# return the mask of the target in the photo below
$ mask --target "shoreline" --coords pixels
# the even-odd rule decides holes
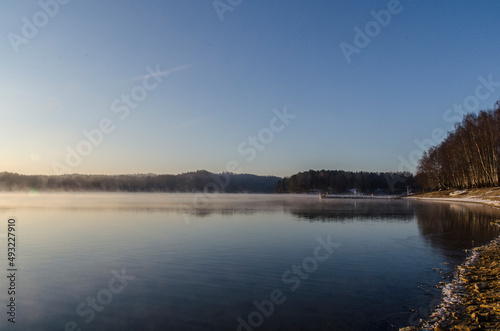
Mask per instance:
[[[462,198],[441,198],[435,197],[437,198],[431,197],[415,197],[410,196],[401,198],[405,199],[420,200],[425,201],[448,202],[454,202],[474,204],[478,204],[500,210],[500,202],[488,200],[489,199],[482,199],[476,198],[478,199]]]
[[[412,326],[400,328],[400,331],[421,331],[425,330],[446,331],[500,330],[500,236],[485,245],[474,248],[464,262],[456,267],[455,274],[451,282],[443,287],[440,307],[436,307],[429,320],[423,322],[419,327]],[[466,193],[450,197],[453,191],[435,192],[404,198],[425,201],[471,203],[484,205],[496,209],[500,209],[500,200],[497,195],[491,195],[491,193],[500,194],[499,188],[472,190]],[[495,224],[500,227],[500,220],[496,220]]]
[[[432,201],[463,202],[461,203],[473,203],[480,204],[495,208],[500,209],[500,187],[474,189],[461,191],[453,190],[447,190],[432,192],[416,194],[404,197],[406,199],[416,199]]]

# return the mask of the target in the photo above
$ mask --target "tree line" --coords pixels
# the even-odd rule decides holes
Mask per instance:
[[[497,101],[493,109],[481,111],[477,114],[471,113],[465,115],[462,121],[456,124],[454,130],[450,132],[442,143],[431,148],[422,155],[417,168],[416,179],[420,186],[427,190],[433,190],[455,188],[464,189],[499,186],[500,128],[500,101]]]
[[[286,177],[280,180],[276,185],[275,193],[306,193],[318,191],[339,194],[347,193],[355,189],[357,193],[374,194],[399,194],[407,191],[407,187],[414,188],[414,179],[412,174],[408,172],[353,172],[338,170],[322,170],[318,171],[312,170],[295,174],[288,178]]]
[[[29,190],[46,191],[106,191],[143,192],[196,192],[239,193],[273,193],[279,178],[271,176],[260,176],[248,174],[221,173],[216,174],[203,170],[175,175],[158,175],[152,174],[122,175],[85,175],[81,174],[63,175],[23,175],[15,173],[5,172],[0,173],[0,191],[25,191]]]

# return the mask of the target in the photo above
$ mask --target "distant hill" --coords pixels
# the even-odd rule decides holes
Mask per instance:
[[[414,188],[414,179],[412,174],[408,172],[382,172],[378,173],[370,172],[353,172],[338,170],[322,170],[320,171],[311,170],[295,174],[288,178],[283,178],[277,183],[275,193],[306,193],[314,191],[330,192],[339,194],[346,193],[355,189],[359,193],[388,194],[402,193],[407,191],[407,187]]]
[[[261,176],[249,174],[224,173],[216,174],[203,170],[191,172],[176,175],[161,175],[147,174],[125,175],[85,175],[81,174],[63,175],[23,175],[15,173],[5,172],[0,173],[0,191],[25,191],[29,190],[48,191],[70,191],[145,192],[210,192],[233,193],[273,193],[280,178],[272,176]]]

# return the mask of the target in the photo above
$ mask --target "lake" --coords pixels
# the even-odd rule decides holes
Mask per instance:
[[[9,217],[16,220],[16,322],[14,327],[7,320],[9,279],[0,282],[0,298],[4,308],[0,329],[37,330],[360,330],[392,330],[417,323],[420,318],[428,317],[440,296],[439,282],[449,282],[455,265],[464,261],[467,249],[484,244],[500,234],[490,222],[499,219],[499,211],[478,205],[404,200],[320,199],[316,196],[298,195],[227,195],[98,193],[1,193],[0,197],[2,250],[0,262],[7,277],[7,225]]]

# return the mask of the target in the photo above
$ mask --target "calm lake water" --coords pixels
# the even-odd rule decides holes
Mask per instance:
[[[399,327],[416,323],[419,318],[428,316],[440,295],[439,282],[450,280],[454,266],[466,258],[465,250],[485,243],[500,234],[489,222],[500,218],[497,211],[476,205],[398,200],[321,200],[315,196],[238,195],[212,195],[208,198],[189,194],[0,194],[2,252],[0,258],[2,268],[7,276],[7,220],[13,216],[17,221],[16,325],[7,322],[8,284],[5,275],[0,283],[0,298],[3,307],[0,329],[39,330],[258,330],[395,330]]]

